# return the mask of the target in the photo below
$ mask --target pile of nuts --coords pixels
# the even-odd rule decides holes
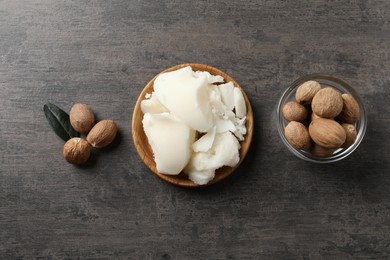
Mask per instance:
[[[342,148],[346,149],[354,143],[357,137],[357,133],[355,125],[360,117],[359,105],[351,95],[346,93],[342,94],[336,89],[330,86],[322,86],[316,81],[311,80],[304,83],[297,88],[295,97],[296,101],[291,101],[285,104],[282,111],[284,118],[289,122],[285,129],[285,136],[287,140],[294,148],[302,150],[310,151],[312,155],[323,158],[332,156],[335,150]]]
[[[109,145],[115,138],[117,134],[117,127],[114,121],[110,120],[102,120],[95,124],[95,117],[90,107],[84,104],[77,103],[72,107],[69,115],[70,117],[70,122],[73,128],[80,133],[87,134],[86,139],[77,137],[69,139],[65,144],[63,150],[63,156],[69,163],[76,164],[83,164],[89,159],[91,146],[95,148],[102,148]]]

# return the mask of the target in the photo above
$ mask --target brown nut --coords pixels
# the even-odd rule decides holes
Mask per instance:
[[[307,105],[311,103],[313,98],[317,92],[321,89],[321,85],[316,81],[310,80],[311,81],[307,81],[300,85],[297,89],[295,97],[297,102],[301,104]]]
[[[346,139],[342,146],[340,147],[344,148],[347,148],[354,144],[357,138],[357,131],[354,125],[352,124],[350,124],[344,123],[340,125],[344,128],[344,129],[346,133]]]
[[[77,103],[72,106],[69,116],[70,116],[70,122],[73,128],[77,131],[81,133],[88,133],[94,125],[95,123],[95,118],[93,113],[89,106],[85,104]]]
[[[296,121],[301,122],[305,120],[307,116],[307,110],[305,107],[298,103],[294,101],[293,101],[286,103],[283,108],[283,115],[286,120],[291,121]]]
[[[87,136],[87,140],[93,147],[97,148],[101,148],[106,146],[110,144],[115,138],[117,134],[117,127],[114,121],[110,120],[103,120],[99,122],[91,129],[91,130]]]
[[[343,99],[340,92],[331,87],[327,87],[318,91],[314,97],[311,104],[312,110],[315,114],[323,118],[333,118],[340,114],[341,111],[343,107]]]
[[[345,142],[346,138],[346,134],[344,128],[338,123],[332,119],[318,118],[311,122],[309,126],[309,130],[310,136],[315,143],[323,147],[328,148],[337,148],[341,146]]]
[[[291,121],[285,128],[285,136],[287,140],[294,148],[299,149],[307,149],[310,147],[311,141],[308,130],[307,129],[302,123],[294,121]]]
[[[90,155],[90,146],[88,142],[84,139],[75,137],[77,138],[72,138],[67,141],[64,146],[63,151],[63,155],[66,161],[73,164],[82,164],[86,162],[89,159]]]
[[[359,105],[358,104],[354,98],[349,94],[342,94],[343,103],[343,107],[341,112],[338,116],[338,118],[341,122],[345,123],[354,124],[359,119],[360,115]]]
[[[311,149],[311,151],[312,155],[323,158],[330,157],[332,156],[335,149],[331,148],[327,148],[317,145],[319,144],[314,143]]]

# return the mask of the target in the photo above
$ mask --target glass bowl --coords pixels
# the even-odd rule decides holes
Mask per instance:
[[[359,145],[363,139],[367,128],[367,115],[361,98],[351,85],[345,81],[334,75],[318,73],[304,76],[293,82],[286,90],[281,97],[276,110],[277,122],[277,129],[281,139],[284,144],[288,149],[292,153],[303,160],[318,163],[329,163],[338,161],[344,159],[354,151]],[[321,87],[330,86],[338,90],[343,93],[347,93],[353,96],[359,105],[360,113],[360,117],[355,124],[355,126],[357,133],[357,137],[355,143],[346,149],[340,148],[334,151],[333,156],[324,158],[315,156],[310,153],[310,151],[300,150],[293,147],[287,140],[284,134],[284,130],[288,122],[283,116],[282,109],[287,102],[295,100],[295,94],[298,87],[303,83],[310,80],[314,80],[320,83]]]

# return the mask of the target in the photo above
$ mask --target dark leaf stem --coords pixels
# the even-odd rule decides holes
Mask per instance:
[[[46,117],[50,125],[54,131],[59,137],[65,141],[69,141],[68,140],[73,137],[78,137],[81,135],[75,130],[74,130],[70,123],[69,115],[65,112],[55,105],[51,103],[48,103],[44,105],[43,109]]]

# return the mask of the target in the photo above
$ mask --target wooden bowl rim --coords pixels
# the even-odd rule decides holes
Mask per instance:
[[[224,179],[233,173],[237,167],[241,164],[249,150],[253,134],[253,112],[248,98],[245,92],[235,79],[224,72],[216,68],[209,65],[197,63],[187,63],[176,65],[162,71],[152,78],[142,90],[136,102],[132,117],[132,131],[133,141],[138,154],[149,169],[160,178],[172,184],[184,187],[189,187],[191,188],[208,186],[216,183]],[[146,144],[147,148],[145,148],[145,144],[141,142],[142,138],[138,135],[145,135],[142,124],[142,120],[135,120],[140,114],[143,119],[143,114],[140,107],[141,102],[145,99],[145,95],[153,90],[153,84],[158,75],[162,73],[173,71],[187,66],[191,66],[194,71],[200,70],[203,71],[207,71],[213,75],[219,75],[223,77],[226,82],[232,81],[236,87],[240,88],[243,94],[246,104],[247,109],[246,124],[247,133],[244,140],[240,142],[241,147],[239,152],[240,154],[240,160],[235,167],[229,167],[225,166],[216,170],[214,179],[205,185],[198,185],[191,181],[183,172],[178,175],[166,175],[157,172],[156,165],[153,158],[150,159],[148,155],[152,151],[148,141]]]

